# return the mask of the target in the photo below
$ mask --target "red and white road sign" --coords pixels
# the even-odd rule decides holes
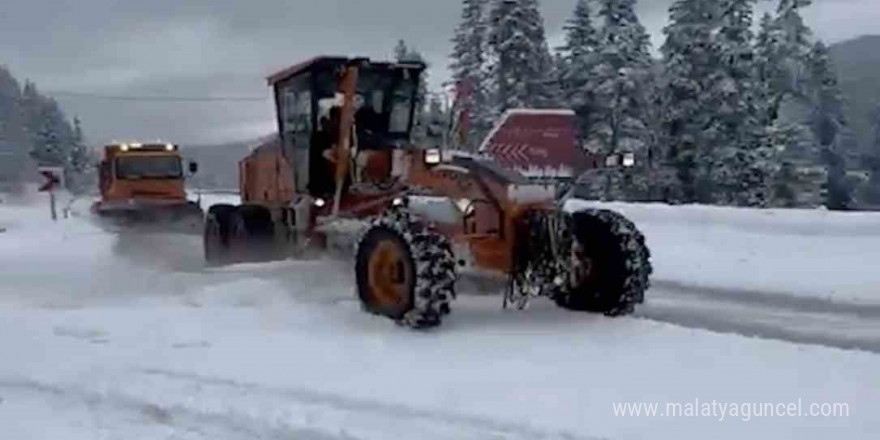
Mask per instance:
[[[524,171],[531,169],[548,170],[575,170],[581,168],[582,155],[577,152],[575,126],[576,118],[575,113],[569,110],[541,110],[515,109],[507,112],[488,136],[481,147],[482,152],[492,155],[501,164],[509,168]]]
[[[62,187],[63,177],[63,168],[57,167],[39,167],[38,172],[44,177],[45,181],[40,187],[39,192],[50,192],[57,188]]]

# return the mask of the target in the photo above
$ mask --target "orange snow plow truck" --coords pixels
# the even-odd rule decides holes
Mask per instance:
[[[171,144],[122,143],[105,146],[104,157],[99,166],[99,186],[101,199],[92,206],[92,211],[99,219],[103,226],[118,230],[131,228],[140,229],[154,229],[158,231],[199,233],[202,229],[203,213],[199,205],[188,200],[185,189],[185,172],[178,146]],[[191,161],[187,171],[191,174],[197,173],[197,164]]]

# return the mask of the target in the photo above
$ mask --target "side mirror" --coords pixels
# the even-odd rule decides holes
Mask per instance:
[[[190,161],[188,165],[190,174],[196,174],[198,171],[198,163],[194,161]]]

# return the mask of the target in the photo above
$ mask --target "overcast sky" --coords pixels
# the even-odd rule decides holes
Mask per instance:
[[[263,101],[233,102],[184,102],[108,101],[84,97],[55,96],[67,112],[80,116],[90,141],[96,145],[110,140],[163,139],[187,144],[247,139],[274,131],[273,108],[264,77],[281,68],[318,54],[366,55],[375,58],[389,58],[397,40],[403,38],[429,58],[433,83],[446,78],[451,33],[458,21],[461,1],[456,0],[0,0],[0,63],[10,68],[17,77],[35,80],[41,90],[124,96],[172,97],[264,97]],[[805,16],[820,37],[832,43],[875,31],[880,19],[880,0],[817,0]],[[652,34],[655,46],[659,46],[670,0],[640,0],[640,18]],[[542,7],[551,42],[559,42],[562,27],[576,0],[542,0]],[[760,0],[763,9],[773,7],[776,1]]]

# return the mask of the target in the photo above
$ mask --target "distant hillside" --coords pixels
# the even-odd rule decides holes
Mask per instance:
[[[860,146],[865,151],[871,144],[871,128],[868,115],[872,108],[880,104],[880,36],[864,36],[856,39],[843,42],[831,46],[832,57],[838,70],[839,77],[847,102],[847,114],[849,122],[854,130]]]
[[[218,145],[182,146],[183,155],[188,159],[194,160],[199,163],[199,172],[190,183],[191,186],[215,190],[238,190],[238,162],[243,158],[248,155],[252,147],[261,143],[265,139],[256,139],[251,141],[237,142]]]

